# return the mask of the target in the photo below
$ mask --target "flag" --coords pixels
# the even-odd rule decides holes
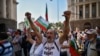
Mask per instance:
[[[47,22],[48,20],[48,12],[47,3],[46,6],[46,11],[45,16]]]
[[[47,28],[49,25],[49,23],[45,20],[44,19],[41,15],[34,23],[42,29],[40,30],[47,30]]]
[[[35,23],[34,24],[35,26],[39,33],[40,31],[41,33],[41,30],[39,26]]]
[[[70,46],[69,48],[71,56],[80,56],[78,52],[78,48],[76,44],[75,39],[71,39]]]
[[[26,29],[30,28],[30,26],[29,22],[27,18],[25,18],[24,21]]]

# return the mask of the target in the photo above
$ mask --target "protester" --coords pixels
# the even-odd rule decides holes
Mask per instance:
[[[44,41],[43,45],[44,43],[42,56],[60,56],[60,47],[63,42],[65,39],[66,37],[68,40],[69,26],[70,13],[72,13],[70,11],[66,11],[66,13],[64,13],[65,18],[66,18],[64,22],[64,27],[63,32],[64,30],[63,36],[59,39],[55,40],[55,34],[54,30],[50,29],[47,30],[45,42]],[[31,20],[31,14],[30,13],[26,13],[27,18],[30,24],[32,29],[33,29],[40,41],[43,40],[40,38],[44,38],[43,39],[45,38],[40,35],[42,34],[40,34]],[[42,42],[41,41],[41,43],[42,43]]]
[[[3,32],[0,32],[0,56],[14,56],[12,55],[13,51],[13,47],[11,43],[7,40],[8,36],[7,33]]]
[[[29,22],[32,23],[32,26],[31,26],[34,31],[35,37],[35,39],[32,39],[32,35],[31,37],[30,32],[28,29],[27,34],[27,39],[32,45],[30,52],[30,56],[42,56],[42,48],[43,50],[42,46],[43,48],[42,39],[41,40],[42,37],[39,33],[35,26],[32,22],[33,21]],[[31,13],[27,12],[26,14],[25,12],[25,16],[29,19],[31,20]],[[31,34],[32,34],[32,33],[31,32]]]
[[[97,38],[100,38],[100,27],[98,26],[96,30],[97,30]]]
[[[38,37],[36,35],[34,39],[32,39],[32,35],[30,35],[30,32],[28,31],[28,33],[27,33],[27,41],[29,41],[32,44],[31,49],[30,49],[29,56],[42,56],[42,49],[43,49],[43,44],[39,42],[39,40]],[[32,33],[31,33],[32,34]]]
[[[21,38],[21,32],[22,31],[18,30],[15,32],[15,36],[12,42],[14,47],[15,56],[22,56],[22,52],[21,43],[22,36]]]
[[[29,45],[28,46],[29,42],[25,40],[27,39],[26,33],[23,32],[22,35],[22,44],[23,52],[24,56],[28,56],[29,54],[28,53],[30,48],[28,47]]]
[[[88,29],[90,30],[87,30],[86,35],[87,33],[87,39],[88,39],[86,43],[85,42],[85,47],[84,50],[85,48],[84,54],[86,55],[83,55],[83,56],[87,55],[85,56],[100,56],[100,39],[97,38],[96,30],[92,29]]]
[[[12,37],[11,32],[7,32],[8,37],[8,41],[12,42],[10,41],[12,41]]]

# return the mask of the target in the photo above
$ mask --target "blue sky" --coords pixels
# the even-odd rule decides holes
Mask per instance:
[[[20,3],[17,5],[17,19],[18,23],[22,21],[24,21],[25,16],[24,15],[26,11],[27,13],[27,11],[32,13],[32,17],[36,19],[35,20],[40,16],[41,16],[45,18],[45,15],[46,3],[48,4],[48,14],[49,22],[58,22],[57,15],[57,11],[58,13],[57,8],[57,1],[59,1],[59,21],[62,21],[60,22],[64,21],[64,17],[62,17],[63,12],[66,10],[67,10],[67,0],[51,0],[53,1],[47,0],[16,0]]]

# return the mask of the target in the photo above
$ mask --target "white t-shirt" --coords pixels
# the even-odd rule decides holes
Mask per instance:
[[[59,50],[60,50],[60,43],[59,43],[59,39],[55,40],[55,43],[53,42],[52,43],[48,43],[48,42],[46,44],[44,44],[44,46],[43,46],[44,48],[43,48],[43,53],[42,53],[42,56],[60,56],[60,51]],[[59,50],[57,49],[56,45],[58,46]],[[46,42],[47,40],[45,39]],[[55,44],[56,43],[56,45]]]
[[[69,48],[65,48],[67,49],[61,49],[61,52],[65,52],[66,51],[68,56],[70,56]],[[62,45],[69,46],[69,41],[65,40],[67,41],[64,41]]]
[[[30,50],[30,56],[42,56],[43,48],[43,44],[41,43],[40,45],[36,46],[35,47],[36,43],[35,41]]]

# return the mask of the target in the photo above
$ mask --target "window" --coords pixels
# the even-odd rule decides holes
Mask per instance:
[[[73,4],[75,1],[76,0],[71,0],[71,4]]]
[[[85,0],[87,2],[90,0]]]
[[[83,17],[83,6],[81,6],[83,5],[79,6],[79,19],[82,19]]]
[[[9,18],[9,3],[8,2],[10,1],[6,0],[6,17]]]
[[[100,1],[99,3],[99,7],[98,5],[99,9],[98,12],[99,10],[99,17],[100,15]]]
[[[0,5],[0,17],[2,17],[2,0],[1,0]]]
[[[85,7],[85,17],[88,18],[89,18],[89,5],[88,3]]]
[[[79,0],[79,2],[83,2],[83,0]]]
[[[76,4],[78,1],[79,0],[76,0]]]
[[[93,3],[92,6],[92,17],[96,17],[96,3]]]
[[[75,7],[74,6],[70,9],[73,9],[70,11],[75,12]],[[72,14],[71,17],[74,18],[76,18],[73,16],[76,16]]]

